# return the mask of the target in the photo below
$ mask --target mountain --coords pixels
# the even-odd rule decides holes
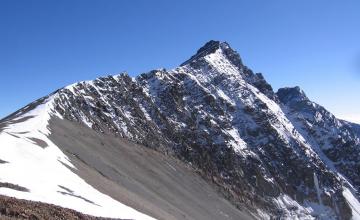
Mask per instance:
[[[0,187],[0,194],[18,198],[54,204],[94,216],[143,219],[337,219],[360,219],[359,186],[359,147],[360,141],[359,126],[339,119],[319,105],[311,101],[299,87],[279,89],[276,93],[260,73],[254,73],[244,65],[238,53],[225,42],[209,41],[188,60],[173,70],[157,69],[133,78],[124,73],[72,84],[30,104],[0,121],[0,177],[0,182],[14,187]]]
[[[327,166],[339,171],[342,174],[354,185],[357,191],[359,190],[360,182],[360,155],[360,143],[358,125],[341,120],[338,119],[324,108],[308,99],[303,91],[298,87],[293,88],[282,88],[276,93],[283,104],[283,111],[287,112],[287,116],[301,134],[311,145],[314,150],[320,155]]]

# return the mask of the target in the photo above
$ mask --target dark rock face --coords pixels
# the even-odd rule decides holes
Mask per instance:
[[[278,96],[281,102],[285,104],[291,106],[289,107],[294,107],[300,103],[309,103],[310,101],[306,95],[300,88],[301,87],[295,86],[297,87],[289,88],[290,87],[284,88],[280,88],[277,93]]]
[[[354,186],[359,187],[359,139],[352,126],[337,119],[323,108],[310,101],[298,87],[281,89],[275,94],[260,72],[255,74],[243,64],[238,53],[230,48],[226,42],[210,41],[193,56],[179,67],[173,70],[156,70],[132,78],[125,74],[98,78],[94,81],[82,82],[66,87],[54,93],[55,110],[68,120],[76,121],[97,131],[127,138],[133,141],[165,153],[174,155],[193,166],[206,179],[218,185],[224,195],[239,207],[246,207],[258,215],[260,211],[272,217],[289,218],[309,216],[320,214],[303,209],[317,202],[314,180],[314,172],[317,176],[323,189],[322,198],[330,219],[336,216],[346,219],[350,218],[351,211],[342,194],[343,187],[345,180],[339,177],[338,172],[342,173]],[[280,201],[291,200],[291,205]]]

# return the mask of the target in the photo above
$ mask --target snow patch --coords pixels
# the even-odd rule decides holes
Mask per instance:
[[[336,220],[337,218],[336,214],[334,212],[330,207],[316,203],[305,201],[304,203],[304,207],[305,205],[307,211],[313,216],[320,220]]]
[[[278,198],[274,199],[274,202],[277,207],[281,210],[282,210],[282,213],[279,213],[279,217],[281,217],[280,219],[304,220],[309,220],[316,219],[310,214],[310,210],[307,209],[302,206],[296,201],[292,199],[292,198],[285,194],[281,194]]]
[[[233,128],[225,131],[234,139],[229,141],[230,145],[232,146],[235,151],[235,152],[239,153],[243,150],[247,148],[247,146],[246,142],[242,139],[241,138],[237,129]]]

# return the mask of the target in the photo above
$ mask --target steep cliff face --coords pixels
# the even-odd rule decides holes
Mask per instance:
[[[52,94],[50,115],[83,125],[103,134],[124,138],[180,159],[199,172],[202,177],[216,186],[226,198],[240,209],[247,208],[255,217],[266,219],[271,217],[309,219],[313,218],[336,219],[350,219],[360,207],[356,207],[357,197],[356,192],[360,186],[359,177],[359,133],[355,125],[339,120],[320,106],[310,101],[299,88],[284,88],[275,93],[260,73],[254,73],[244,65],[238,53],[232,49],[226,42],[210,41],[200,48],[194,56],[173,70],[158,69],[133,78],[125,74],[103,77],[90,81],[80,82],[63,88]],[[316,183],[320,185],[320,189],[315,188]]]

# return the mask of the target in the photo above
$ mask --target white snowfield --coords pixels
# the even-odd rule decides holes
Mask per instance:
[[[64,153],[46,137],[51,132],[47,129],[48,121],[53,113],[52,108],[52,101],[54,97],[50,97],[45,102],[29,112],[15,119],[28,119],[19,123],[9,124],[0,134],[0,160],[7,162],[0,164],[0,182],[14,184],[27,188],[29,192],[0,187],[0,194],[28,200],[37,201],[58,205],[62,207],[73,209],[85,214],[102,217],[129,219],[149,220],[153,218],[125,205],[98,191],[70,170],[75,168],[71,163]],[[41,142],[44,147],[39,146],[36,141]]]

